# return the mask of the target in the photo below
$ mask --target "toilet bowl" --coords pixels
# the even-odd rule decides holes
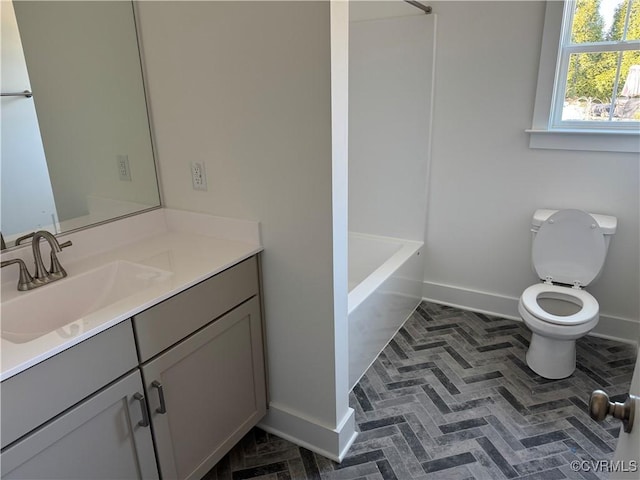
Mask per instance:
[[[599,318],[599,305],[596,299],[582,288],[594,280],[600,274],[606,255],[610,235],[614,234],[617,224],[615,217],[589,214],[578,210],[539,210],[534,214],[533,229],[534,235],[532,257],[534,268],[544,282],[527,287],[519,299],[518,310],[525,324],[533,332],[526,358],[528,366],[540,376],[551,379],[558,379],[570,376],[575,369],[576,363],[575,341],[595,328]]]
[[[520,298],[518,309],[525,324],[532,332],[530,345],[526,355],[526,361],[530,368],[544,378],[555,379],[568,377],[574,372],[576,363],[575,340],[587,334],[597,325],[599,317],[599,306],[597,300],[586,291],[562,286],[550,285],[542,283],[531,286],[525,290]]]

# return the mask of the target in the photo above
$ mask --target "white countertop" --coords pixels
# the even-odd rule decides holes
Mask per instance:
[[[150,266],[170,273],[152,286],[73,321],[68,325],[25,343],[13,343],[3,338],[0,343],[1,373],[0,380],[4,380],[124,320],[224,270],[261,251],[258,223],[163,209],[150,212],[65,236],[61,240],[72,239],[73,245],[62,252],[59,257],[70,278],[119,260]],[[15,275],[2,276],[2,302],[48,288],[44,286],[30,292],[17,292]],[[3,260],[16,257],[25,258],[27,265],[32,266],[31,252],[29,248],[3,254]],[[66,278],[53,283],[62,285]]]

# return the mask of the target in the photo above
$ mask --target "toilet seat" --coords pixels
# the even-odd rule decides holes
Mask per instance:
[[[550,284],[542,283],[530,286],[523,293],[521,297],[522,304],[529,313],[540,320],[553,324],[566,326],[579,325],[590,321],[597,317],[599,312],[599,305],[596,299],[590,294],[584,290]],[[550,297],[580,305],[581,309],[574,314],[566,316],[560,316],[552,314],[544,310],[537,302],[538,296],[548,293]]]

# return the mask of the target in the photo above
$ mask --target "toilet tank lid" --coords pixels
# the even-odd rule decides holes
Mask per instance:
[[[611,235],[615,233],[617,228],[617,219],[615,216],[589,213],[596,221],[601,230],[604,235]],[[537,228],[545,222],[548,218],[559,210],[555,209],[539,209],[535,211],[532,222],[532,225]]]

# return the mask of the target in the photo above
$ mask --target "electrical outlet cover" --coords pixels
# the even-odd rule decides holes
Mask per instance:
[[[119,179],[123,181],[132,181],[129,162],[128,155],[118,154],[117,159],[118,171]]]
[[[205,167],[204,163],[200,162],[191,162],[191,173],[193,189],[195,190],[206,191],[207,189],[207,185]]]

